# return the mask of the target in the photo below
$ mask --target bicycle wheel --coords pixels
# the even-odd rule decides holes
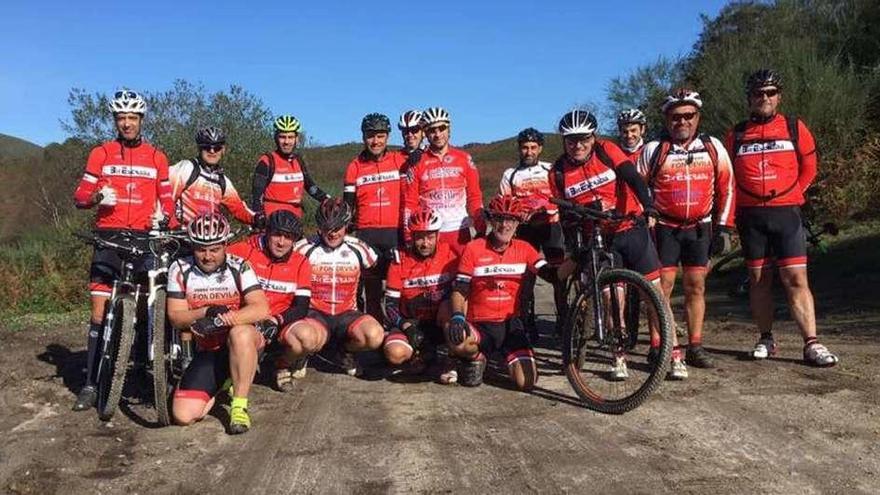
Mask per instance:
[[[112,335],[106,353],[101,357],[102,361],[101,372],[98,378],[98,396],[97,407],[99,418],[105,421],[110,420],[116,411],[122,392],[129,363],[129,359],[134,339],[137,307],[134,298],[130,296],[123,296],[114,301],[113,314]]]
[[[154,404],[157,415],[157,422],[163,426],[170,425],[171,421],[169,410],[169,391],[168,380],[170,364],[167,357],[168,344],[165,309],[166,293],[165,289],[160,289],[156,291],[150,317],[152,332],[151,348],[152,352],[152,369],[154,393]]]
[[[738,248],[733,250],[727,254],[722,256],[716,260],[712,261],[710,269],[710,274],[713,274],[722,272],[724,267],[732,262],[737,259],[742,258],[743,254],[742,248]]]
[[[601,412],[619,414],[634,409],[644,402],[661,383],[668,367],[672,349],[672,317],[667,313],[658,290],[641,275],[631,270],[609,269],[599,275],[598,284],[601,294],[598,301],[594,301],[591,292],[581,292],[571,308],[564,343],[563,356],[565,373],[572,387],[587,407]],[[648,361],[649,339],[632,339],[629,329],[648,328],[649,324],[658,326],[660,335],[659,358],[652,361]],[[630,291],[637,292],[639,300],[638,310],[627,315],[626,302]],[[616,363],[620,369],[618,358],[626,363],[626,377],[615,376],[613,369]],[[600,318],[604,324],[604,335],[600,335],[598,324]]]

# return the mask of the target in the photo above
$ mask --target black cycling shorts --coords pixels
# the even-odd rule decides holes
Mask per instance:
[[[115,249],[96,247],[94,250],[89,272],[89,289],[91,294],[109,296],[113,284],[121,275],[123,260]],[[121,236],[119,231],[98,230],[94,232],[95,236],[105,240],[118,243],[122,245],[134,245],[146,250],[148,247],[146,243],[135,243]],[[134,270],[141,276],[149,267],[154,257],[148,254],[134,261]]]
[[[775,207],[743,207],[737,211],[736,222],[747,266],[751,268],[762,268],[770,266],[772,257],[776,259],[776,265],[780,267],[793,266],[807,266],[806,232],[802,222],[801,212],[799,206],[777,206]]]
[[[503,351],[508,365],[520,359],[533,359],[533,352],[525,331],[525,327],[521,319],[516,316],[504,322],[478,322],[470,324],[476,334],[479,348],[482,354],[489,356],[498,351]]]
[[[518,228],[516,235],[517,238],[527,241],[537,250],[543,253],[549,264],[556,264],[561,263],[564,257],[565,249],[563,238],[563,233],[561,224],[557,222],[551,223],[548,222],[535,225],[529,224],[521,224]]]
[[[692,270],[705,270],[708,265],[712,234],[712,227],[710,222],[704,222],[699,224],[686,227],[674,227],[657,223],[654,228],[655,241],[661,265],[663,270],[677,270],[680,263],[685,271]]]
[[[333,342],[337,345],[340,345],[346,341],[349,333],[353,327],[369,315],[357,310],[350,310],[337,315],[330,315],[314,309],[310,309],[305,318],[317,323],[327,331],[329,336],[328,343]]]
[[[225,380],[230,377],[229,355],[228,348],[224,346],[218,351],[200,351],[196,353],[192,361],[185,371],[174,394],[174,398],[188,398],[199,399],[207,402],[217,394]]]
[[[398,229],[394,228],[370,228],[356,231],[355,235],[371,247],[377,253],[378,257],[377,265],[375,269],[370,271],[373,277],[378,277],[383,278],[389,262],[391,258],[391,250],[399,248],[399,240]]]
[[[644,275],[647,279],[652,281],[658,278],[661,265],[655,245],[647,227],[643,222],[638,222],[632,227],[622,232],[613,233],[611,243],[611,251],[622,264],[623,268],[629,269]]]
[[[424,336],[422,344],[422,348],[430,347],[435,348],[446,343],[442,329],[434,322],[422,321],[418,323],[420,329]],[[396,342],[401,342],[412,348],[411,343],[404,332],[396,328],[392,328],[390,332],[386,334],[383,344],[383,347]]]

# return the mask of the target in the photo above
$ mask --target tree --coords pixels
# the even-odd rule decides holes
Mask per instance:
[[[616,118],[618,113],[624,109],[637,108],[644,112],[648,120],[648,135],[657,135],[662,128],[664,120],[659,109],[663,100],[672,88],[679,85],[683,79],[682,59],[672,59],[661,56],[654,63],[638,67],[627,76],[614,78],[609,84],[607,92],[609,102],[608,117],[613,129],[608,131],[616,133]]]

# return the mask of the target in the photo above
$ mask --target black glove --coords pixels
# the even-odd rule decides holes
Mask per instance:
[[[212,305],[207,307],[206,314],[206,318],[213,319],[220,315],[228,312],[229,308],[224,305]]]
[[[714,233],[710,249],[711,256],[719,256],[728,253],[732,248],[732,235],[730,231],[727,227],[718,227],[718,230]]]
[[[270,342],[278,335],[279,331],[279,325],[274,321],[270,319],[266,319],[261,321],[257,326],[258,331],[262,334],[266,341],[266,342]]]
[[[260,212],[255,213],[252,221],[252,226],[254,229],[261,230],[265,229],[267,224],[267,218],[264,212],[260,211]]]
[[[399,327],[406,336],[412,349],[419,349],[424,341],[424,334],[420,328],[418,320],[412,319],[405,319],[400,323]]]
[[[231,328],[227,326],[218,318],[205,316],[207,317],[197,319],[192,325],[192,331],[197,334],[203,336],[207,336]]]
[[[163,216],[163,218],[158,222],[159,230],[162,231],[168,231],[169,229],[170,218],[167,216]]]
[[[450,343],[454,345],[459,345],[463,343],[468,336],[470,336],[470,328],[463,313],[458,312],[453,314],[448,326],[448,334]]]

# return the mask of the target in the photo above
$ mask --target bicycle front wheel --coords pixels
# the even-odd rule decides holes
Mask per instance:
[[[171,421],[169,410],[169,386],[168,379],[170,367],[167,356],[168,344],[165,309],[166,293],[165,289],[160,289],[156,292],[150,315],[152,334],[151,350],[152,356],[152,369],[154,396],[154,404],[157,415],[157,422],[163,426],[170,425]]]
[[[638,407],[653,393],[663,380],[668,367],[672,349],[672,320],[658,290],[640,274],[631,270],[611,269],[601,272],[598,278],[599,299],[594,301],[592,293],[582,292],[569,310],[563,353],[565,373],[572,387],[587,407],[605,413],[621,414]],[[654,357],[649,354],[651,330],[659,334],[659,346]]]
[[[101,357],[102,361],[101,372],[98,378],[98,394],[97,407],[99,418],[104,421],[110,420],[116,411],[120,400],[129,366],[129,359],[134,338],[137,306],[133,296],[123,296],[113,301],[112,314],[107,316],[113,318],[111,329],[112,333],[105,353]]]

